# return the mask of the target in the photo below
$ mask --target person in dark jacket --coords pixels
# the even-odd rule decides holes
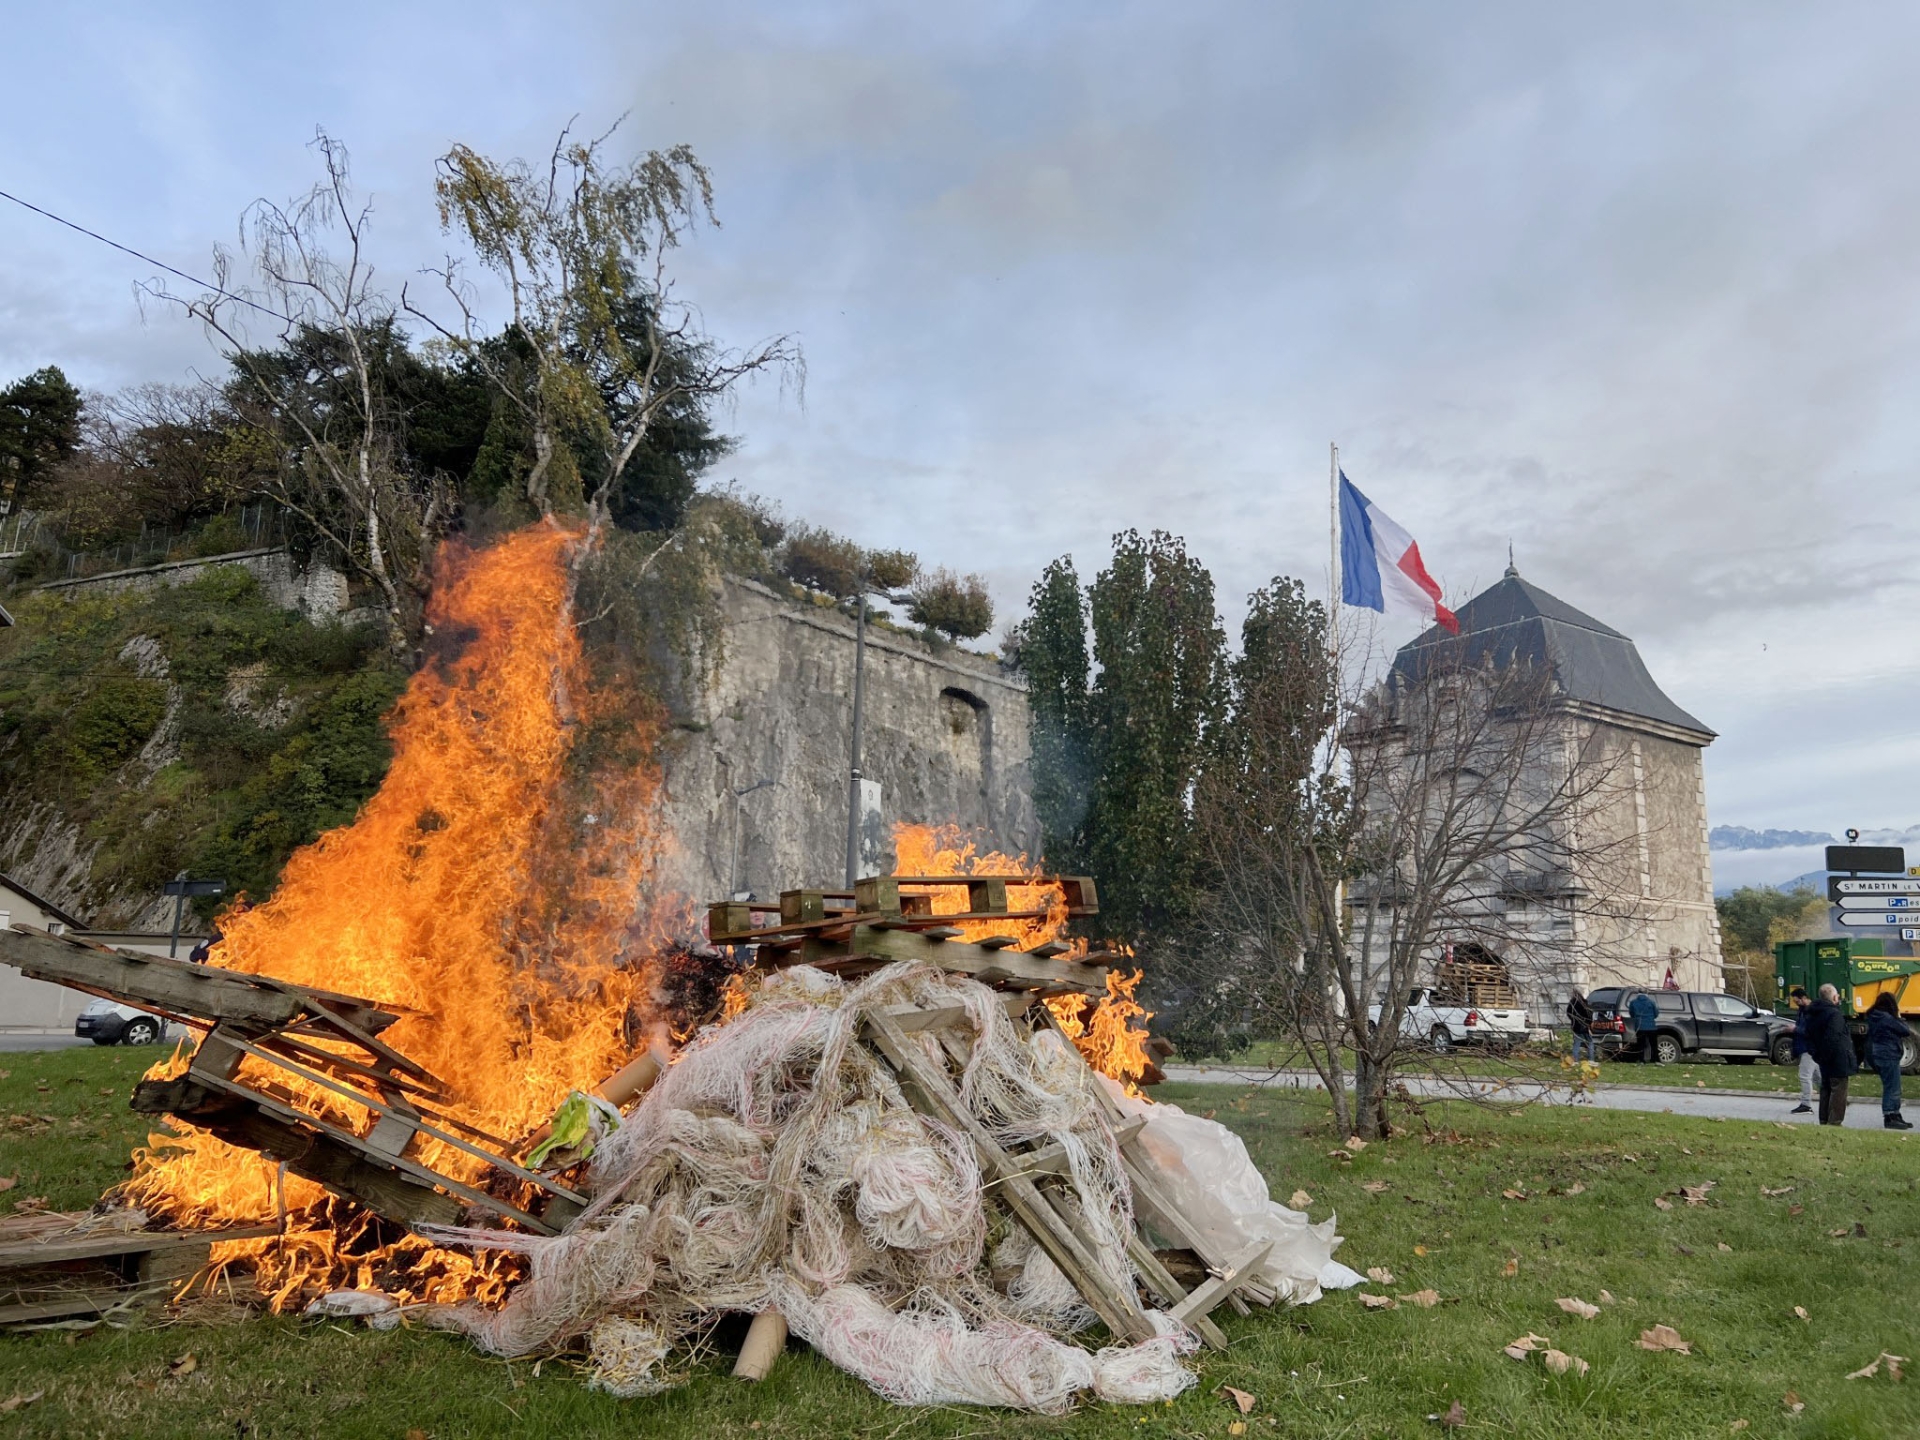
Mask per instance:
[[[1808,1021],[1807,1014],[1811,1000],[1804,988],[1795,986],[1790,993],[1790,1001],[1796,1013],[1791,1039],[1791,1053],[1797,1064],[1800,1089],[1799,1103],[1790,1113],[1812,1113],[1815,1090],[1820,1074],[1818,1066],[1808,1051],[1806,1041]]]
[[[1574,988],[1566,1007],[1566,1013],[1572,1033],[1572,1058],[1577,1061],[1583,1059],[1598,1060],[1591,1034],[1593,1013],[1590,1003],[1584,993],[1578,988]]]
[[[1642,1063],[1657,1063],[1657,1036],[1656,1031],[1658,1016],[1657,1006],[1649,994],[1643,991],[1636,994],[1629,1003],[1628,1011],[1640,1049],[1640,1059]]]
[[[1820,1070],[1818,1121],[1823,1125],[1843,1125],[1847,1103],[1849,1079],[1856,1069],[1853,1046],[1846,1019],[1840,1008],[1838,991],[1832,984],[1819,987],[1818,997],[1809,1007],[1807,1014],[1807,1048]]]
[[[1910,1129],[1914,1127],[1901,1116],[1901,1065],[1904,1043],[1913,1033],[1901,1016],[1893,993],[1882,991],[1866,1013],[1868,1041],[1868,1056],[1882,1083],[1883,1091],[1881,1104],[1884,1127],[1891,1129]]]

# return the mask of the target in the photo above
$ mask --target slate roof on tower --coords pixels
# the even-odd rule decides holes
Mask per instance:
[[[1510,565],[1500,581],[1458,608],[1459,637],[1433,626],[1397,652],[1392,669],[1396,677],[1415,680],[1442,654],[1476,665],[1488,660],[1501,669],[1515,661],[1549,666],[1561,693],[1571,701],[1688,732],[1693,743],[1707,745],[1716,733],[1676,704],[1654,682],[1631,639],[1527,581]]]

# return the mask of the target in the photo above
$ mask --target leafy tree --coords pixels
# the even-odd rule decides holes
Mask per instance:
[[[1776,936],[1773,932],[1781,921],[1797,926],[1811,905],[1824,915],[1824,901],[1809,887],[1786,892],[1769,887],[1746,886],[1716,898],[1715,905],[1719,916],[1725,948],[1732,951],[1768,953],[1774,940],[1794,938],[1790,935]]]
[[[1031,765],[1036,812],[1041,828],[1042,852],[1050,864],[1065,872],[1086,868],[1085,822],[1090,805],[1094,761],[1089,698],[1090,673],[1085,597],[1071,559],[1065,556],[1048,565],[1030,593],[1029,615],[1014,632],[1012,652],[1027,681],[1032,730]]]
[[[493,161],[460,144],[441,157],[436,188],[443,227],[462,234],[509,294],[511,347],[492,347],[453,265],[442,276],[463,318],[459,327],[437,327],[517,413],[533,455],[521,481],[526,502],[541,513],[582,503],[595,526],[612,521],[651,528],[672,524],[685,506],[698,465],[724,452],[727,443],[706,429],[707,408],[741,380],[766,369],[799,374],[799,351],[784,335],[741,352],[722,348],[701,330],[695,310],[674,296],[667,268],[669,253],[702,221],[714,224],[711,178],[687,146],[648,153],[626,166],[610,164],[601,138],[583,143],[563,133],[546,167]]]
[[[977,575],[960,576],[942,567],[922,577],[913,588],[908,614],[913,622],[955,641],[980,637],[991,629],[994,617],[993,606],[983,580]]]
[[[12,383],[0,392],[0,515],[24,506],[60,462],[72,454],[79,441],[83,399],[58,366],[47,366]]]
[[[1034,609],[1020,636],[1020,663],[1029,678],[1035,730],[1036,787],[1051,864],[1065,868],[1069,857],[1090,869],[1102,889],[1101,928],[1147,953],[1177,943],[1194,916],[1201,874],[1192,840],[1190,798],[1212,733],[1226,704],[1225,636],[1215,611],[1212,578],[1173,535],[1127,531],[1115,537],[1113,561],[1087,589],[1084,614],[1091,619],[1092,654],[1086,652],[1079,597],[1069,561],[1055,562],[1034,592]]]

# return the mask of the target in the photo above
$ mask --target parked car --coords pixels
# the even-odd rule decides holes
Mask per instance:
[[[1791,1051],[1792,1019],[1760,1009],[1733,995],[1659,989],[1603,988],[1588,994],[1595,1015],[1591,1028],[1604,1059],[1637,1052],[1638,1042],[1626,1012],[1635,994],[1645,993],[1653,999],[1658,1015],[1655,1046],[1658,1063],[1670,1064],[1692,1055],[1719,1057],[1736,1064],[1750,1064],[1765,1058],[1782,1067],[1794,1063]]]
[[[107,999],[96,999],[89,1003],[76,1020],[74,1035],[102,1046],[118,1044],[143,1045],[156,1043],[166,1036],[166,1023],[162,1018]]]
[[[1516,1046],[1529,1039],[1530,1029],[1525,1010],[1521,1007],[1501,1008],[1444,1003],[1446,997],[1429,987],[1411,989],[1401,1023],[1402,1037],[1427,1041],[1436,1052],[1446,1053],[1462,1045],[1480,1045],[1498,1048]],[[1370,1007],[1369,1017],[1377,1023],[1384,1007],[1377,1005]]]

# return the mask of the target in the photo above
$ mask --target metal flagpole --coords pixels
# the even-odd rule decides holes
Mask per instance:
[[[1330,472],[1329,485],[1330,507],[1330,554],[1328,619],[1331,654],[1337,671],[1339,650],[1338,637],[1338,625],[1341,590],[1339,542],[1339,468],[1337,443],[1330,443]]]

